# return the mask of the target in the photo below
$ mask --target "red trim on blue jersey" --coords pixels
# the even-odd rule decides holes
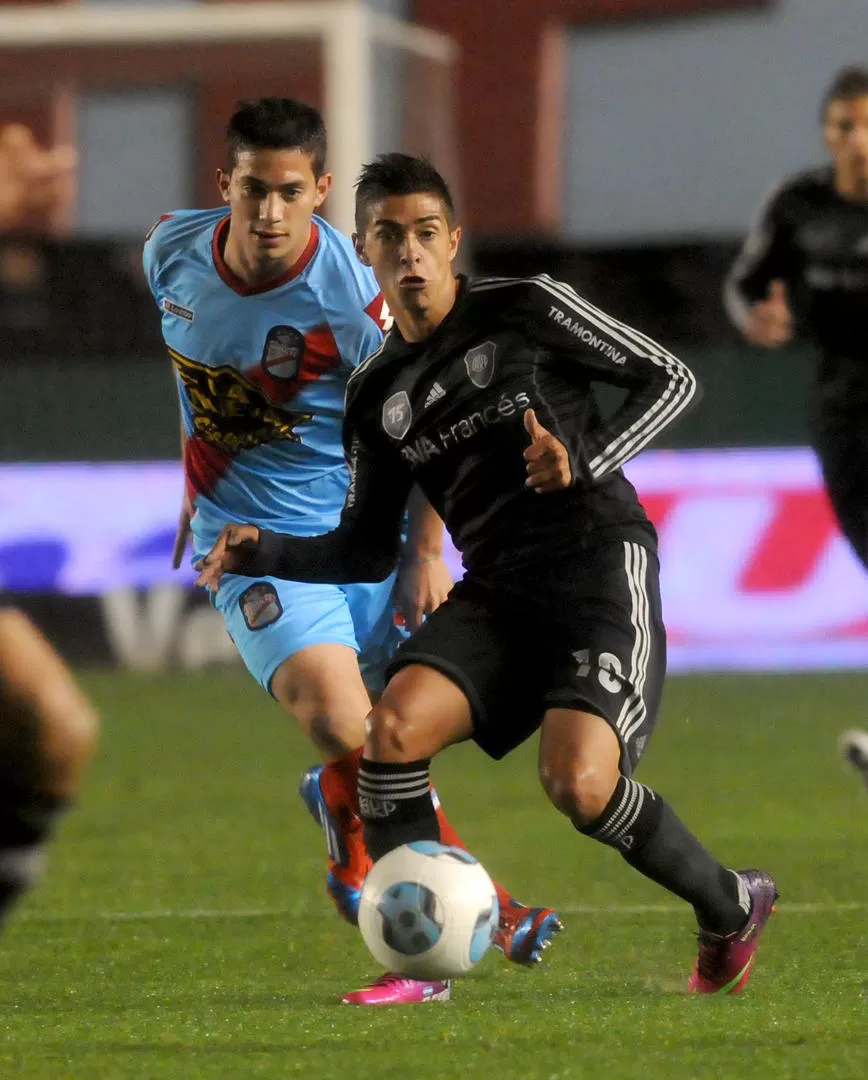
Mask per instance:
[[[390,330],[394,320],[389,308],[383,296],[382,292],[379,292],[369,304],[365,307],[365,311],[379,327],[384,334]]]
[[[168,213],[160,216],[148,230],[143,241],[146,243],[148,242],[159,225],[163,222],[169,220],[175,216],[173,213]]]
[[[212,237],[212,255],[215,268],[222,281],[242,297],[260,294],[282,286],[303,272],[317,250],[319,238],[319,231],[316,222],[312,221],[309,241],[298,260],[283,274],[257,285],[249,285],[236,275],[226,264],[223,256],[230,220],[229,214],[218,222]]]
[[[192,503],[195,499],[198,494],[208,496],[231,463],[230,455],[195,435],[186,437],[184,444],[184,466],[187,494]]]

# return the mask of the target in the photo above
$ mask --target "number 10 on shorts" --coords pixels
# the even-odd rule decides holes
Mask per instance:
[[[591,659],[591,649],[576,650],[572,655],[577,663],[577,677],[582,678],[588,677],[594,667],[600,685],[610,693],[617,693],[621,691],[623,686],[623,674],[621,662],[615,655],[609,652],[600,653],[596,663]]]

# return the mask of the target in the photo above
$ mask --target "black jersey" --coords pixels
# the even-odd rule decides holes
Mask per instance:
[[[571,288],[544,275],[535,278],[462,280],[455,305],[432,335],[420,343],[407,343],[394,327],[381,347],[355,371],[348,382],[343,435],[351,479],[339,528],[320,537],[300,539],[262,532],[258,555],[244,573],[269,573],[301,580],[344,582],[382,579],[394,568],[398,550],[400,522],[411,486],[416,482],[444,520],[469,572],[488,573],[539,566],[613,538],[634,541],[654,550],[656,536],[621,466],[686,409],[696,394],[696,381],[686,366],[654,342],[585,302]],[[541,495],[527,487],[523,451],[530,442],[521,419],[528,408],[569,450],[573,485],[564,491]],[[626,395],[612,417],[603,419],[591,385],[597,380],[624,388]]]
[[[736,325],[745,329],[751,304],[765,298],[771,280],[781,278],[788,284],[799,331],[814,340],[824,355],[820,375],[822,382],[849,371],[868,380],[868,205],[843,197],[836,191],[833,171],[831,167],[797,174],[780,185],[764,203],[728,278],[725,291],[726,308]]]

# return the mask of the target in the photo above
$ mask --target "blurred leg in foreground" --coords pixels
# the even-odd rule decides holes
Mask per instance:
[[[45,861],[45,846],[57,822],[80,790],[83,774],[95,748],[99,723],[93,706],[76,683],[63,661],[25,614],[13,608],[0,608],[0,921],[17,898],[38,880]]]

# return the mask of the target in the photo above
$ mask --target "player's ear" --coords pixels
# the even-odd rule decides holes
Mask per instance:
[[[216,171],[216,178],[217,184],[224,202],[229,202],[229,190],[231,179],[231,174],[219,167]]]
[[[449,262],[453,261],[457,255],[459,249],[461,236],[461,227],[457,226],[450,231]]]
[[[316,192],[314,204],[315,209],[321,206],[328,194],[332,183],[332,174],[328,173],[324,173],[316,179]]]
[[[366,266],[371,266],[370,261],[365,251],[363,238],[355,231],[352,235],[352,239],[356,254],[360,262]]]

